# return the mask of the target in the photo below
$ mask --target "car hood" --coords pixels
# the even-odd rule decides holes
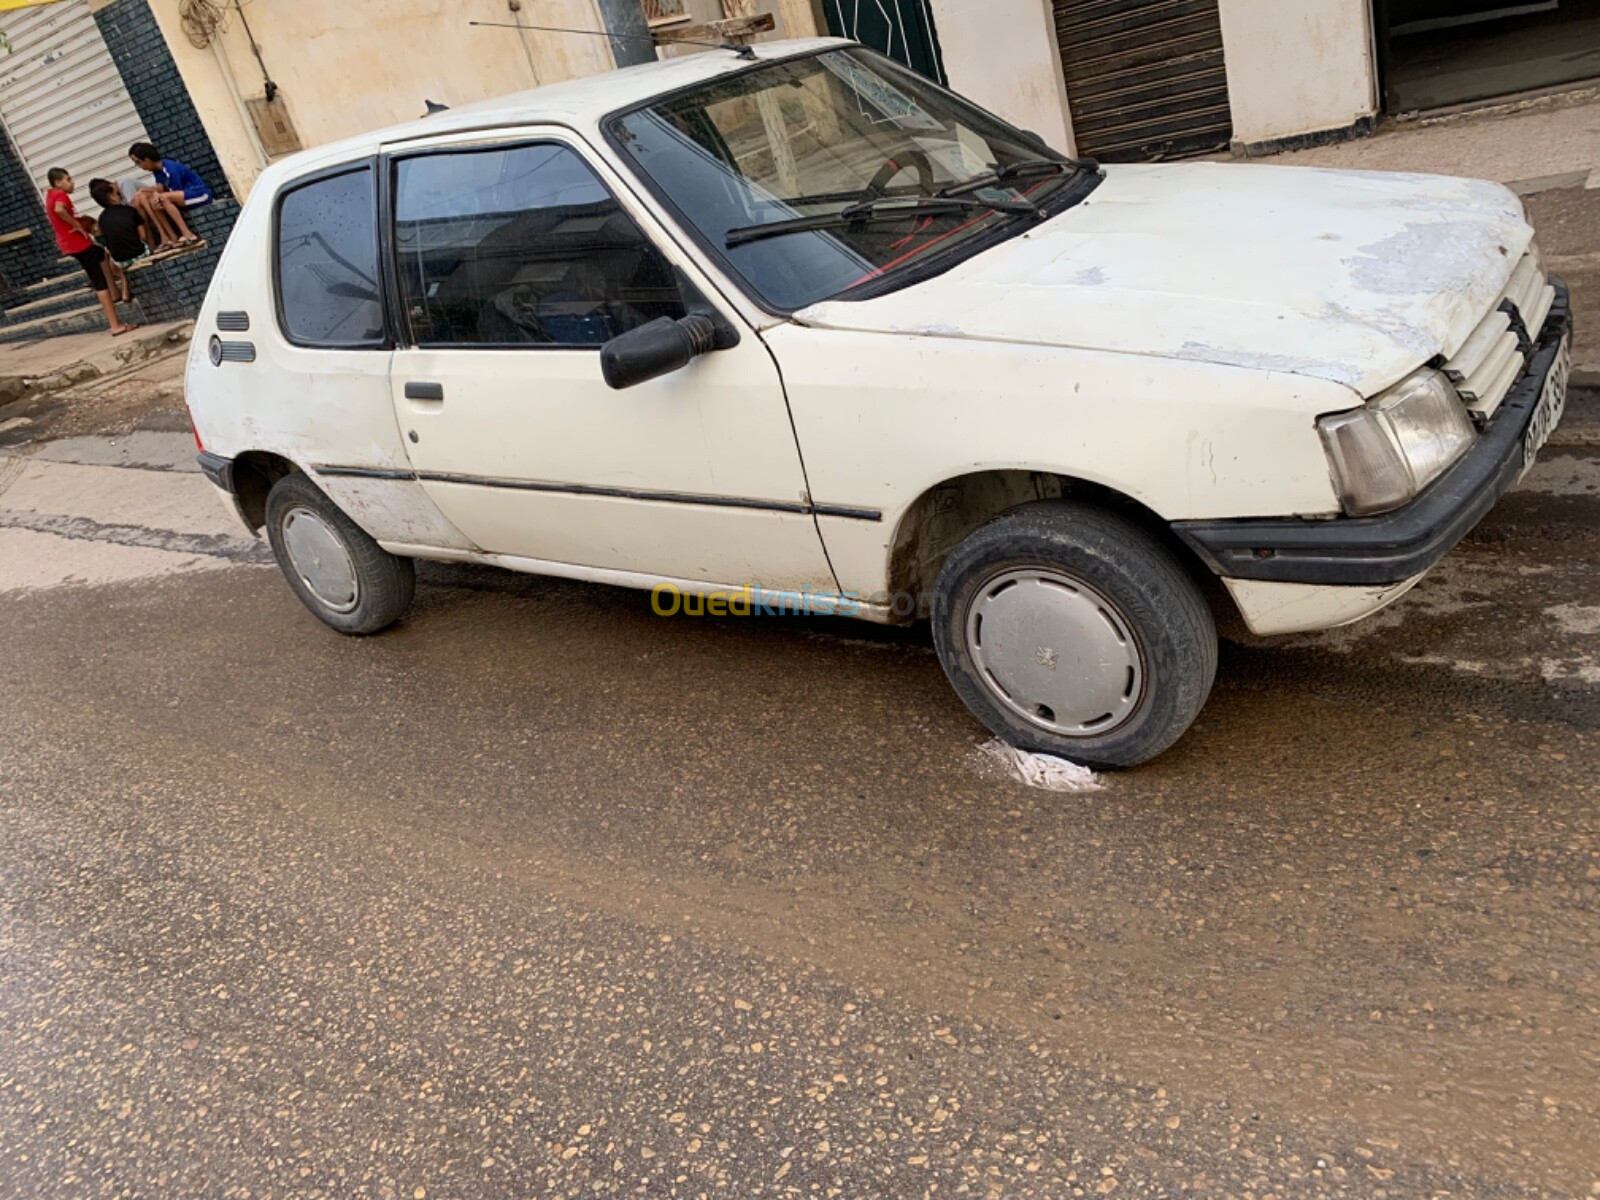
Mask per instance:
[[[1533,235],[1517,196],[1498,184],[1449,177],[1216,163],[1108,166],[1103,184],[1078,206],[936,277],[874,299],[824,301],[794,314],[798,323],[839,329],[1037,344],[1176,358],[1331,380],[1369,397],[1437,355],[1452,355],[1498,299]]]

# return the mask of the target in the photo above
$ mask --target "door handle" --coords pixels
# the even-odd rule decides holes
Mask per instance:
[[[407,400],[440,402],[444,401],[444,390],[441,384],[433,382],[407,382],[404,386],[404,396]]]

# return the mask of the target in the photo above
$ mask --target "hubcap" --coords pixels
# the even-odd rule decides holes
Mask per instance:
[[[335,613],[348,613],[359,604],[359,585],[353,561],[348,551],[331,526],[321,517],[308,509],[296,508],[290,511],[283,524],[283,542],[294,571],[306,587],[322,604]]]
[[[1138,708],[1144,692],[1144,668],[1138,644],[1127,621],[1108,598],[1080,580],[1059,571],[1031,567],[997,574],[983,585],[966,612],[967,647],[981,679],[997,699],[1031,725],[1061,737],[1099,736],[1123,724]]]

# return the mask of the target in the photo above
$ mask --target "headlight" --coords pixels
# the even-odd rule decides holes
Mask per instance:
[[[1321,419],[1318,424],[1345,512],[1354,517],[1384,512],[1404,504],[1458,460],[1476,440],[1476,431],[1456,390],[1443,374],[1430,369],[1419,371],[1358,409]]]

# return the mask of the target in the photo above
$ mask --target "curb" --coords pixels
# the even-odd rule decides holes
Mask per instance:
[[[60,391],[165,356],[173,350],[188,343],[193,331],[193,323],[186,321],[167,330],[130,338],[126,341],[109,345],[104,352],[68,364],[46,374],[34,376],[0,376],[0,404],[10,403],[27,395],[39,395]]]

